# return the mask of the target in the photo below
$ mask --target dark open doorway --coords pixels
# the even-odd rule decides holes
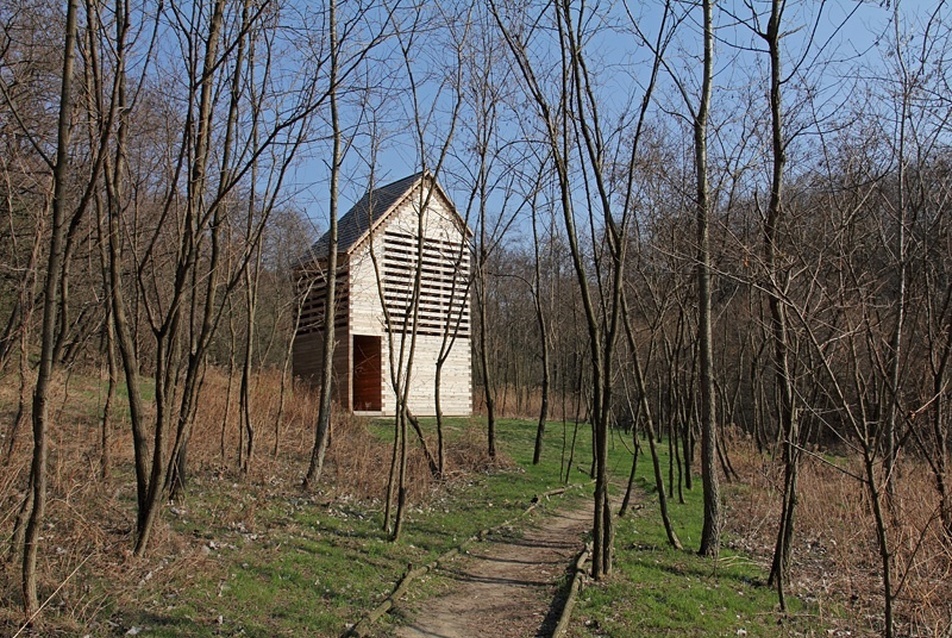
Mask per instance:
[[[355,412],[359,411],[378,412],[382,410],[382,376],[381,337],[375,336],[353,335],[353,404],[352,408]]]

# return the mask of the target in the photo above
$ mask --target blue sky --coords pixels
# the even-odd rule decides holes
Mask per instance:
[[[453,127],[455,43],[478,35],[467,25],[467,3],[430,10],[427,19],[444,20],[444,24],[416,37],[393,38],[374,51],[372,65],[354,80],[357,85],[370,79],[379,84],[375,91],[345,95],[342,116],[353,134],[345,163],[340,215],[363,194],[368,185],[371,164],[376,185],[395,180],[422,168],[413,109],[419,109],[430,169],[452,129],[452,153],[447,157],[442,182],[460,208],[467,198],[466,179],[456,178],[473,169],[473,111],[463,107]],[[858,93],[889,74],[888,45],[895,33],[890,21],[894,9],[879,2],[807,2],[790,2],[785,16],[784,69],[792,73],[788,89],[790,121],[806,115],[799,107],[807,91],[811,96],[811,118],[845,110],[859,98]],[[586,52],[597,81],[596,90],[604,128],[629,117],[643,95],[652,54],[632,25],[653,40],[661,18],[661,2],[632,3],[631,17],[621,3],[601,3],[593,15]],[[750,9],[742,2],[722,2],[717,13],[716,82],[712,123],[720,126],[721,135],[734,137],[721,145],[725,154],[758,152],[744,137],[751,134],[744,129],[758,114],[743,114],[744,110],[766,109],[766,58],[761,40],[750,31]],[[667,52],[671,74],[662,74],[653,109],[671,135],[679,135],[677,111],[683,113],[683,104],[671,79],[674,73],[690,88],[698,83],[700,38],[696,12],[685,17]],[[328,192],[327,141],[315,140],[306,151],[307,159],[297,168],[293,201],[306,211],[317,229],[326,228]],[[499,136],[495,143],[505,153],[524,142],[520,122],[528,122],[534,114],[523,105],[515,109],[500,108]],[[905,1],[898,5],[904,31],[919,32],[935,4]],[[498,64],[506,52],[500,41],[490,45],[478,38],[464,54],[464,59]],[[533,63],[543,67],[552,63],[553,40],[541,31],[533,51]],[[500,68],[493,76],[501,92],[518,91],[518,81]],[[768,3],[754,2],[764,25]],[[410,63],[403,62],[401,44],[412,48]],[[411,77],[417,88],[416,103],[412,100]],[[512,200],[492,207],[516,206]],[[913,37],[907,46],[914,50],[918,44]]]

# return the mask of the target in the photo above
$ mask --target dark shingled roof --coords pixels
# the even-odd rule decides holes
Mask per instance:
[[[342,217],[338,220],[338,253],[348,252],[372,227],[387,212],[414,187],[424,174],[419,172],[368,192]],[[302,263],[307,259],[323,259],[327,257],[330,239],[328,230],[312,247]]]

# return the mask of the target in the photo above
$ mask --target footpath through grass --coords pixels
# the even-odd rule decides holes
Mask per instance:
[[[187,501],[173,509],[173,531],[201,545],[203,557],[188,564],[148,572],[133,599],[118,601],[109,611],[108,632],[93,635],[185,636],[337,636],[388,595],[409,565],[424,565],[481,530],[519,518],[533,496],[560,486],[561,428],[551,427],[544,462],[538,466],[530,465],[535,424],[508,420],[498,423],[499,449],[506,462],[499,468],[451,479],[425,503],[408,511],[401,540],[391,544],[382,530],[382,503],[348,498],[304,495],[292,486],[274,488],[198,478]],[[450,423],[451,435],[485,428],[481,421],[457,420]],[[587,466],[591,455],[588,435],[579,434],[576,455]],[[574,469],[569,483],[579,485],[590,482],[586,475]],[[389,424],[372,425],[374,435],[388,436]],[[388,459],[382,459],[379,472],[386,472]],[[430,432],[433,425],[424,420],[424,430]]]
[[[408,567],[426,564],[480,530],[518,519],[534,495],[561,486],[560,475],[568,460],[573,427],[550,423],[541,465],[531,466],[534,422],[506,420],[498,424],[499,450],[512,465],[451,479],[440,491],[409,512],[401,541],[392,544],[381,529],[381,503],[327,495],[304,495],[292,485],[250,485],[207,478],[197,480],[188,501],[174,509],[172,530],[191,550],[189,559],[149,567],[136,588],[121,597],[107,597],[89,635],[190,636],[336,636],[386,597]],[[634,511],[617,523],[615,572],[606,582],[587,585],[573,614],[571,636],[742,636],[819,635],[800,606],[793,608],[797,614],[780,625],[773,592],[764,587],[764,571],[745,557],[724,550],[718,562],[695,556],[701,525],[700,485],[686,494],[684,505],[672,499],[671,509],[685,552],[668,549],[657,511],[649,457],[640,459]],[[589,497],[590,433],[584,425],[579,430],[569,477],[575,488],[565,497]],[[631,459],[625,444],[616,434],[611,451],[613,495],[619,502]],[[453,435],[483,431],[482,421],[458,420],[451,423]],[[381,637],[389,634],[394,617],[385,617],[378,626]],[[414,597],[429,595],[433,583],[419,582]],[[375,434],[385,437],[390,425],[372,425]],[[387,459],[380,462],[380,472],[386,472]]]

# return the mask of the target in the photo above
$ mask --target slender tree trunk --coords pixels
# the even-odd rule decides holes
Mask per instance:
[[[393,531],[393,517],[395,496],[397,489],[398,465],[402,443],[401,432],[398,421],[395,418],[394,427],[394,434],[391,449],[391,457],[389,466],[387,487],[382,529],[390,536]]]
[[[245,286],[245,306],[247,325],[245,336],[242,375],[240,387],[240,401],[241,417],[247,437],[245,460],[241,468],[242,473],[246,475],[250,472],[255,449],[255,440],[256,432],[252,415],[252,400],[251,396],[252,370],[257,319],[257,305],[262,264],[262,243],[259,239],[252,250],[253,258],[244,264],[242,270]],[[258,175],[257,163],[251,166],[251,194],[248,201],[246,235],[249,242],[254,236]],[[256,147],[258,144],[258,131],[256,122],[252,127],[251,137]],[[254,67],[254,48],[249,52],[252,67]],[[249,10],[249,2],[245,3],[245,12]]]
[[[224,468],[227,454],[226,449],[227,432],[230,421],[233,398],[234,375],[236,366],[237,334],[235,323],[234,310],[231,297],[229,297],[228,327],[229,331],[229,357],[227,365],[227,379],[225,400],[220,433],[220,456]],[[239,442],[237,448],[237,465],[240,470],[244,446],[242,432],[239,427]]]
[[[893,612],[894,594],[892,584],[892,555],[890,551],[886,516],[882,505],[883,495],[880,490],[877,476],[875,459],[870,453],[873,449],[872,444],[868,443],[864,446],[864,460],[865,482],[870,500],[874,520],[882,573],[883,598],[884,606],[884,638],[894,638],[894,623]]]
[[[391,543],[399,540],[402,533],[407,501],[407,420],[407,414],[404,400],[402,409],[398,416],[399,442],[398,467],[396,494],[397,500],[393,526],[390,537]]]
[[[52,222],[46,279],[43,290],[44,303],[41,336],[41,350],[35,388],[33,395],[33,451],[30,476],[30,483],[33,494],[33,503],[25,534],[22,567],[22,586],[24,613],[29,622],[39,610],[36,567],[41,528],[43,524],[47,494],[47,471],[49,408],[48,404],[59,306],[57,297],[63,257],[65,206],[72,97],[73,68],[77,42],[78,0],[69,0],[67,7],[63,64],[62,69],[56,156],[53,172]]]
[[[704,58],[703,87],[694,128],[697,183],[698,284],[699,298],[700,399],[701,437],[701,467],[704,501],[704,517],[699,554],[716,557],[719,551],[721,518],[719,484],[716,465],[716,422],[714,384],[710,278],[711,263],[709,231],[710,208],[707,175],[707,120],[713,74],[713,0],[703,0],[702,4],[704,16]]]
[[[22,551],[24,548],[24,541],[28,519],[33,507],[34,492],[31,485],[28,483],[25,494],[18,509],[17,514],[15,518],[7,553],[7,559],[11,564],[15,563],[18,556],[22,558]]]
[[[540,408],[533,455],[533,464],[536,465],[541,461],[541,457],[546,424],[549,410],[550,366],[549,340],[548,327],[542,302],[541,277],[541,258],[536,220],[536,209],[533,205],[532,212],[532,223],[534,258],[534,278],[533,282],[534,294],[534,305],[539,334],[541,358],[541,395]]]
[[[619,325],[630,206],[622,205],[615,211],[604,171],[606,152],[599,121],[599,105],[592,98],[591,79],[584,54],[582,29],[574,23],[576,16],[583,25],[587,19],[582,8],[575,9],[566,2],[557,2],[553,7],[561,52],[559,101],[554,110],[547,97],[548,89],[542,90],[526,55],[526,45],[507,29],[494,3],[492,7],[493,15],[504,36],[546,130],[548,151],[558,180],[560,205],[586,323],[592,375],[591,421],[593,430],[595,469],[592,574],[596,580],[609,576],[612,566],[613,524],[609,505],[607,459],[614,349]],[[607,245],[592,269],[580,244],[576,223],[569,166],[570,158],[578,155],[584,168],[592,177],[594,201],[589,202],[588,221],[591,227],[602,226]],[[570,123],[557,114],[573,111],[574,118]],[[637,147],[635,142],[629,162],[634,163]],[[595,285],[600,304],[595,304]],[[650,89],[646,93],[645,104],[649,101]]]
[[[624,496],[618,514],[619,518],[624,517],[627,513],[634,490],[634,486],[637,473],[638,461],[642,451],[638,433],[637,421],[640,415],[636,414],[631,425],[632,443],[633,449],[631,466]]]
[[[625,332],[632,357],[637,390],[639,395],[639,411],[645,420],[645,429],[648,440],[661,516],[668,540],[672,547],[679,550],[684,549],[674,529],[669,515],[664,485],[664,479],[655,441],[654,421],[648,400],[648,393],[643,371],[630,321],[627,304],[624,300],[622,308]]]
[[[9,439],[6,454],[6,464],[12,463],[19,438],[19,434],[27,416],[27,403],[30,392],[29,337],[30,331],[25,323],[19,330],[19,337],[18,394],[17,410],[12,420],[12,424],[9,433]]]
[[[191,294],[187,324],[188,344],[187,362],[177,412],[177,424],[165,481],[171,499],[179,498],[186,488],[187,456],[189,441],[205,373],[205,359],[208,346],[218,326],[217,300],[221,277],[222,230],[228,213],[222,201],[234,177],[235,140],[241,100],[242,72],[250,45],[244,31],[250,28],[250,0],[245,0],[242,7],[239,34],[234,41],[236,51],[234,70],[230,78],[229,103],[224,136],[220,143],[220,158],[216,201],[211,204],[210,223],[203,203],[211,157],[210,152],[213,111],[206,88],[210,84],[224,19],[222,6],[216,3],[212,16],[205,54],[196,153],[192,166],[188,194],[189,237],[185,237],[183,275],[191,277],[191,285],[180,292],[183,300]],[[256,195],[256,163],[252,161],[246,241],[251,250],[258,244],[251,232]],[[197,256],[204,236],[209,238],[210,249],[207,259],[207,271],[199,273]],[[179,338],[175,331],[168,332],[168,338],[176,343],[173,361],[179,361],[178,349]],[[257,148],[257,118],[252,121],[251,146]],[[197,294],[202,277],[205,281],[203,302]],[[245,454],[239,454],[239,464],[244,470],[248,462]],[[242,260],[241,273],[246,271],[249,262]],[[229,284],[225,294],[232,292]],[[176,317],[170,325],[179,321]],[[253,60],[248,66],[254,68]]]
[[[496,458],[496,441],[495,430],[496,414],[495,395],[493,385],[494,374],[489,362],[488,350],[489,346],[487,323],[488,319],[487,306],[488,300],[485,245],[486,239],[485,222],[482,221],[483,215],[481,215],[480,230],[480,240],[481,246],[478,252],[479,256],[477,260],[477,281],[476,286],[479,317],[478,345],[480,367],[483,379],[483,387],[487,421],[487,452],[491,460]]]
[[[443,478],[446,471],[445,460],[444,419],[442,404],[442,383],[445,364],[456,343],[466,311],[468,293],[471,289],[469,270],[465,266],[465,254],[469,249],[466,242],[460,244],[460,251],[456,258],[455,268],[440,347],[436,363],[434,379],[434,395],[437,442],[437,478]],[[421,443],[426,447],[421,433]],[[419,425],[414,426],[419,430]]]
[[[411,417],[409,406],[410,386],[416,354],[423,272],[425,238],[424,215],[435,187],[435,180],[428,186],[425,176],[420,185],[420,199],[418,206],[416,236],[416,260],[409,308],[403,322],[397,366],[390,365],[397,372],[394,376],[394,387],[398,390],[396,424],[399,434],[398,472],[396,490],[397,504],[390,541],[395,543],[401,536],[407,505],[407,460],[408,454],[407,433],[407,424]],[[417,430],[426,453],[429,457],[421,431]],[[428,460],[432,470],[433,466],[432,456]],[[408,324],[411,329],[407,335]]]
[[[254,333],[257,294],[256,283],[257,275],[252,276],[246,266],[245,271],[245,308],[247,319],[247,324],[243,350],[243,356],[241,378],[239,388],[239,402],[241,418],[241,423],[246,434],[245,452],[240,472],[247,475],[250,471],[255,445],[255,430],[252,416],[251,393]]]
[[[9,440],[6,453],[6,462],[10,464],[16,449],[20,430],[26,420],[30,381],[29,345],[34,308],[33,300],[36,296],[37,279],[36,274],[36,265],[39,261],[43,223],[38,223],[34,237],[30,260],[20,293],[19,305],[20,323],[16,330],[19,344],[18,361],[19,378],[18,385],[18,402],[16,411],[9,434]]]
[[[440,356],[437,361],[434,379],[434,395],[437,443],[436,477],[441,479],[444,475],[445,469],[445,448],[443,426],[444,417],[443,417],[441,393],[443,369],[445,361],[445,357]],[[420,435],[422,440],[422,432]]]
[[[284,417],[288,392],[288,387],[290,383],[290,391],[294,393],[294,384],[293,379],[289,379],[290,368],[293,357],[294,343],[293,339],[289,339],[285,350],[281,373],[281,380],[279,398],[279,404],[274,425],[274,441],[272,451],[272,457],[277,458],[279,451],[281,428]],[[304,302],[310,293],[312,282],[308,282],[305,291],[296,297],[291,335],[296,334],[299,329]]]
[[[784,600],[783,587],[789,573],[791,543],[793,538],[800,455],[799,446],[800,435],[794,399],[794,390],[789,361],[790,345],[789,329],[783,298],[782,270],[779,260],[779,235],[783,212],[782,188],[786,159],[782,127],[780,33],[784,1],[773,0],[765,38],[770,56],[770,101],[772,144],[771,149],[773,162],[770,197],[764,228],[765,265],[768,279],[767,292],[773,350],[774,371],[779,399],[778,407],[784,459],[784,491],[781,515],[771,570],[768,583],[777,587],[781,606]]]
[[[145,513],[147,505],[149,479],[147,459],[149,455],[148,444],[145,428],[145,411],[140,387],[139,364],[131,323],[128,317],[122,279],[122,240],[120,217],[124,204],[124,181],[127,123],[125,94],[124,41],[121,35],[117,40],[119,67],[117,71],[117,95],[118,123],[116,136],[114,165],[107,161],[105,174],[106,198],[108,219],[109,283],[111,313],[127,388],[135,465],[137,504],[137,537],[141,538],[145,531]]]
[[[106,323],[104,327],[105,337],[104,347],[107,355],[107,392],[101,419],[101,442],[100,477],[104,480],[109,478],[111,463],[110,445],[111,435],[113,406],[116,398],[119,372],[115,349],[115,330],[111,316],[111,309],[106,310]]]
[[[330,180],[330,204],[327,255],[324,320],[324,343],[318,413],[315,428],[315,440],[308,469],[302,487],[307,491],[320,480],[329,439],[331,421],[334,354],[337,346],[335,333],[338,250],[338,228],[339,182],[342,158],[342,135],[337,102],[338,49],[336,17],[337,1],[330,1],[328,35],[329,41],[331,90],[329,96],[333,141]]]
[[[119,366],[116,354],[116,337],[111,304],[112,292],[110,288],[108,245],[105,214],[101,193],[97,191],[95,199],[97,240],[99,245],[100,265],[103,281],[104,298],[106,302],[104,324],[102,330],[102,346],[107,356],[107,392],[101,419],[101,437],[100,478],[104,480],[108,479],[111,465],[110,444],[113,408],[116,396],[119,377]]]
[[[893,508],[897,505],[896,490],[897,433],[902,395],[902,348],[907,306],[907,200],[906,133],[911,87],[904,61],[904,52],[898,49],[894,55],[900,67],[902,84],[901,106],[899,116],[899,127],[897,179],[897,201],[894,254],[895,258],[895,319],[889,345],[888,360],[888,386],[884,392],[884,402],[888,396],[883,436],[883,464],[886,494],[888,506],[898,518],[899,514]],[[894,8],[893,24],[896,30],[896,43],[901,41],[901,14],[898,4]]]

